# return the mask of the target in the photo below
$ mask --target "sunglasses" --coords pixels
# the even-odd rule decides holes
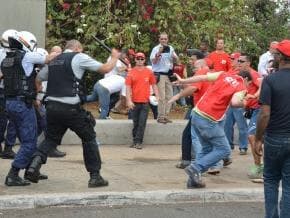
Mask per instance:
[[[235,60],[235,58],[230,58],[231,60]]]
[[[140,61],[144,61],[146,59],[142,58],[136,58],[136,60]]]
[[[236,62],[241,63],[245,63],[247,61],[245,60],[239,60]]]

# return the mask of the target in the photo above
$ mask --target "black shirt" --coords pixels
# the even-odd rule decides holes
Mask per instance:
[[[263,105],[269,105],[271,108],[270,120],[266,129],[266,135],[277,135],[285,137],[290,137],[290,68],[282,69],[268,76],[263,80],[259,102]]]

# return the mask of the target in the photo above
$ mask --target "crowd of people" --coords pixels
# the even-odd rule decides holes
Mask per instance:
[[[64,48],[55,45],[49,53],[43,49],[37,48],[37,40],[32,33],[25,31],[7,30],[2,34],[0,60],[1,65],[0,102],[0,143],[5,142],[3,150],[1,145],[0,153],[3,159],[14,159],[5,180],[6,186],[25,186],[49,177],[40,172],[41,165],[46,163],[48,156],[62,157],[66,154],[57,149],[67,129],[71,129],[81,138],[85,165],[90,177],[88,187],[106,186],[110,183],[101,176],[101,159],[94,129],[95,120],[91,113],[82,107],[85,102],[99,101],[99,119],[110,119],[110,111],[129,110],[128,116],[133,122],[131,148],[141,149],[150,105],[157,122],[163,124],[173,123],[168,117],[172,106],[177,100],[184,106],[186,97],[191,96],[192,102],[187,114],[188,122],[182,134],[181,161],[175,166],[184,170],[188,176],[187,188],[202,188],[206,186],[202,178],[203,173],[220,174],[222,168],[232,163],[231,151],[235,149],[234,128],[235,123],[239,132],[238,146],[240,155],[247,155],[249,143],[253,157],[253,166],[247,175],[254,182],[264,182],[267,217],[277,217],[278,189],[280,180],[282,180],[282,200],[280,213],[281,217],[288,217],[290,201],[289,189],[290,167],[290,146],[289,142],[290,126],[288,117],[290,113],[289,93],[287,89],[290,60],[290,41],[271,42],[269,50],[259,58],[258,71],[253,69],[250,56],[242,51],[233,51],[230,55],[224,51],[225,43],[223,39],[216,40],[216,50],[209,52],[207,42],[203,40],[199,49],[188,49],[187,54],[192,72],[186,72],[186,65],[168,42],[168,34],[162,32],[159,37],[159,44],[154,47],[147,60],[144,52],[136,52],[131,49],[120,51],[113,49],[106,63],[102,63],[83,53],[83,47],[78,40],[68,40]],[[84,88],[84,71],[104,73],[104,78],[95,83],[92,93],[86,96]],[[21,145],[16,154],[12,149],[17,136]],[[45,139],[37,145],[37,138],[43,131]],[[262,143],[266,143],[263,162]],[[21,169],[25,170],[23,179],[19,174]]]

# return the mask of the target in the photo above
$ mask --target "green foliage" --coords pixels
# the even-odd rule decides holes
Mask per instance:
[[[194,48],[198,47],[201,40],[208,40],[210,44],[210,49],[214,49],[216,39],[221,37],[225,39],[227,52],[231,52],[239,50],[245,51],[255,57],[257,62],[258,56],[267,50],[270,41],[275,40],[280,40],[288,37],[289,31],[288,25],[289,15],[289,10],[283,0],[272,1],[268,0],[158,0],[47,0],[47,48],[57,44],[63,45],[65,40],[74,38],[80,40],[83,44],[88,53],[100,60],[105,61],[108,55],[94,40],[91,36],[95,35],[101,39],[107,44],[112,47],[120,47],[133,48],[138,51],[142,51],[149,55],[151,50],[157,43],[159,33],[164,31],[168,33],[170,38],[170,42],[175,48],[179,52],[185,51],[186,48]]]

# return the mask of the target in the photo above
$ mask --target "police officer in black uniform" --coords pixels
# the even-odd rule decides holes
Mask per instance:
[[[81,97],[83,92],[82,87],[82,81],[85,70],[96,71],[102,73],[106,73],[113,69],[120,55],[116,49],[112,49],[111,60],[103,64],[82,53],[83,49],[81,43],[76,40],[69,40],[65,47],[65,51],[52,61],[48,66],[48,70],[41,72],[39,79],[42,80],[48,79],[46,103],[47,117],[47,137],[39,146],[27,171],[27,179],[33,182],[37,183],[39,178],[39,170],[42,164],[46,163],[48,151],[52,148],[54,148],[61,143],[62,138],[68,128],[75,132],[82,140],[84,162],[87,170],[90,174],[90,179],[88,183],[88,187],[94,187],[107,186],[108,182],[100,176],[101,160],[96,138],[96,134],[94,130],[94,119],[88,112],[84,110],[81,104]]]

